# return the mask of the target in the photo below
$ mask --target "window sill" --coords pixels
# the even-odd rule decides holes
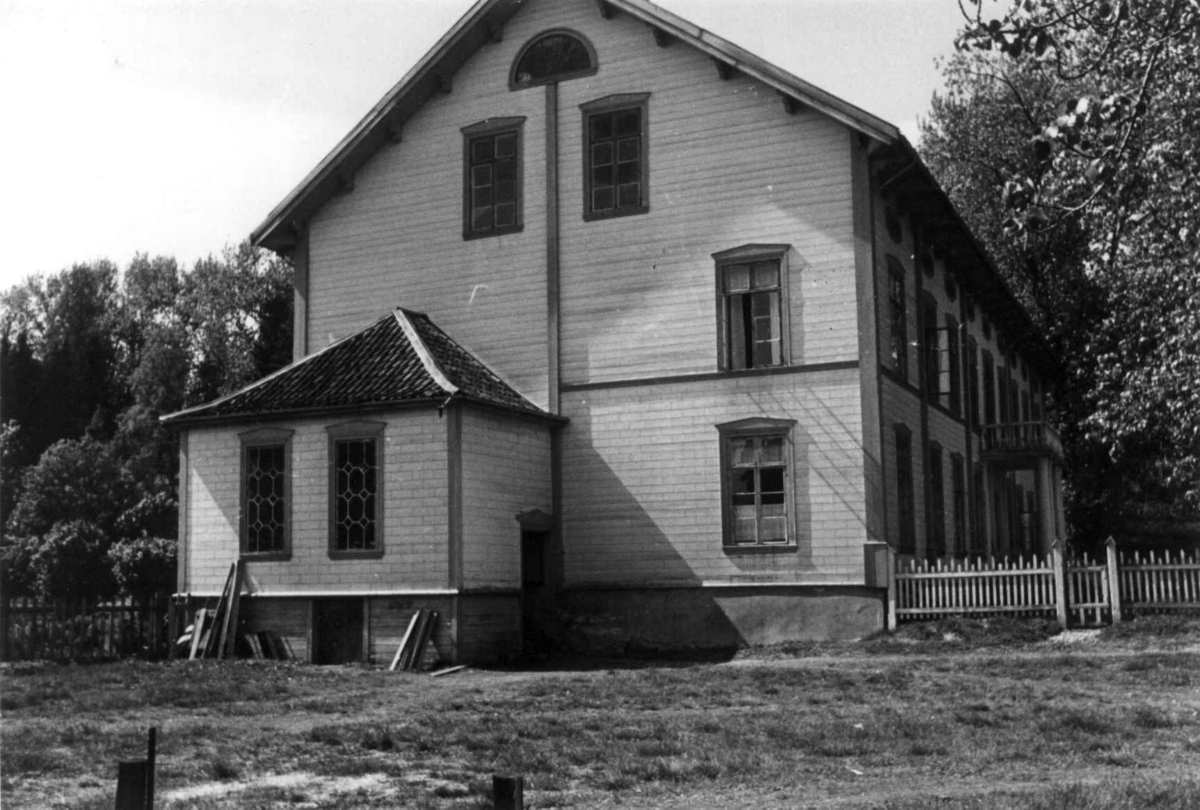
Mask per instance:
[[[352,551],[336,550],[329,550],[328,555],[331,560],[348,560],[371,559],[381,559],[384,555],[384,551],[380,549],[378,550]]]
[[[252,553],[242,551],[239,556],[241,560],[247,562],[273,562],[290,561],[292,554],[288,552]]]
[[[798,545],[793,543],[788,544],[766,545],[731,545],[727,544],[723,546],[723,551],[727,554],[737,555],[752,554],[795,553],[799,551]]]
[[[644,205],[638,207],[611,211],[597,212],[585,212],[582,217],[585,222],[600,220],[614,219],[627,216],[645,214],[649,213],[649,205]]]
[[[523,232],[523,223],[515,226],[479,232],[464,231],[463,236],[463,241],[471,241]]]

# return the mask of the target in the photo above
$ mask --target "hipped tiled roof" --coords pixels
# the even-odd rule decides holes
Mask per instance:
[[[163,424],[173,425],[212,421],[235,421],[336,410],[369,409],[427,403],[432,407],[459,398],[514,411],[549,416],[546,412],[530,402],[440,329],[425,314],[398,309],[373,324],[245,388],[214,401],[162,417]]]

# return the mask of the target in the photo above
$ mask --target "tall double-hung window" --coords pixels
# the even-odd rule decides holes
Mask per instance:
[[[464,128],[464,238],[470,239],[516,232],[522,230],[522,181],[521,136],[524,117],[507,117],[487,120]]]
[[[780,366],[787,363],[786,315],[787,245],[749,245],[715,254],[717,277],[719,366],[725,370],[759,369]]]
[[[893,257],[888,256],[888,274],[889,340],[889,350],[891,367],[902,380],[907,381],[908,367],[907,312],[905,285],[905,273],[903,265]]]
[[[648,178],[648,93],[611,95],[582,105],[584,142],[584,219],[589,220],[643,213],[649,211]]]
[[[716,426],[721,437],[721,451],[724,545],[728,547],[751,547],[784,546],[794,544],[792,479],[794,469],[791,436],[794,420],[756,418]]]

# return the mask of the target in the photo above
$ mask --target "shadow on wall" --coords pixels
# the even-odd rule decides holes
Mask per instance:
[[[571,470],[564,478],[564,503],[573,505],[564,511],[563,542],[568,586],[558,595],[553,634],[558,645],[568,650],[589,654],[623,654],[637,650],[675,650],[685,647],[705,648],[742,646],[746,643],[735,626],[700,586],[701,580],[654,519],[595,447],[586,414],[564,431],[564,446]],[[663,479],[646,485],[658,497],[654,507],[682,524],[701,519],[684,501],[667,506],[673,482]],[[620,458],[641,473],[666,460],[652,445],[618,451],[637,455]]]

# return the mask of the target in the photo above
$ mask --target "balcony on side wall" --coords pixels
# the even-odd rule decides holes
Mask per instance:
[[[982,441],[981,456],[983,461],[1006,462],[1016,462],[1024,459],[1048,456],[1061,463],[1063,462],[1063,451],[1060,437],[1051,425],[1043,421],[985,425],[982,430]]]

